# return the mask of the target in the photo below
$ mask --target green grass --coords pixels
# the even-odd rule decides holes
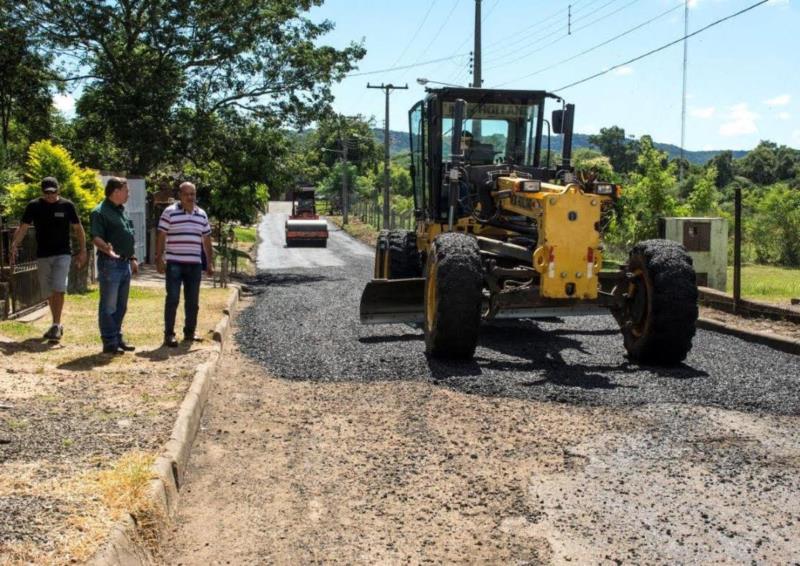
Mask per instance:
[[[771,302],[786,302],[792,298],[800,298],[800,269],[771,266],[755,265],[746,265],[742,267],[741,284],[741,291],[742,297]],[[727,274],[727,292],[733,294],[733,268],[729,266]]]
[[[244,227],[238,226],[233,228],[238,242],[243,243],[255,243],[257,238],[256,227]]]

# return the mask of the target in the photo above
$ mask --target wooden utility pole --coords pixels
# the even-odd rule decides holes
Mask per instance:
[[[481,0],[475,0],[475,15],[474,48],[473,75],[473,88],[481,88],[482,84],[481,51]]]
[[[367,88],[374,89],[381,89],[385,91],[385,116],[384,139],[384,177],[383,200],[383,224],[384,228],[388,228],[390,219],[390,145],[389,128],[390,124],[389,113],[390,105],[389,101],[390,91],[397,89],[408,89],[408,85],[402,86],[396,86],[392,84],[384,85],[372,85],[368,83]]]

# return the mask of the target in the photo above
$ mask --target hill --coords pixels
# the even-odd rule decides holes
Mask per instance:
[[[407,153],[409,148],[408,132],[390,130],[390,154],[395,155],[401,153]],[[689,162],[696,164],[704,164],[725,150],[687,151],[683,154]],[[589,135],[576,133],[573,137],[573,149],[586,148],[596,149],[589,143]],[[662,151],[666,152],[672,159],[680,156],[680,147],[670,144],[655,142],[655,146]],[[561,152],[561,136],[553,136],[552,141],[552,151]],[[373,132],[377,141],[382,145],[384,138],[384,130],[374,127]],[[745,156],[748,151],[736,150],[732,151],[733,157],[737,159]],[[546,138],[543,145],[546,149]]]

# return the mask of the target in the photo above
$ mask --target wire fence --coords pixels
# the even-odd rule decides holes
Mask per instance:
[[[19,248],[16,261],[11,265],[10,250],[13,236],[18,226],[6,224],[0,221],[0,320],[21,315],[43,304],[46,299],[41,292],[38,277],[38,263],[36,257],[36,251],[35,228],[29,229]]]
[[[390,210],[388,226],[385,226],[383,215],[383,204],[373,199],[360,198],[353,194],[348,212],[349,218],[356,218],[362,223],[370,226],[377,230],[388,229],[396,229],[415,230],[415,215],[413,209],[399,212],[394,209]],[[333,215],[342,215],[342,210],[333,203],[326,201],[320,201],[317,205],[318,214]]]

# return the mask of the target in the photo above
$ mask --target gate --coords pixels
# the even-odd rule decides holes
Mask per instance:
[[[0,223],[0,320],[19,316],[44,304],[47,298],[42,296],[38,278],[38,265],[36,259],[35,229],[30,227],[18,250],[17,260],[14,266],[10,266],[10,247],[16,227]]]

